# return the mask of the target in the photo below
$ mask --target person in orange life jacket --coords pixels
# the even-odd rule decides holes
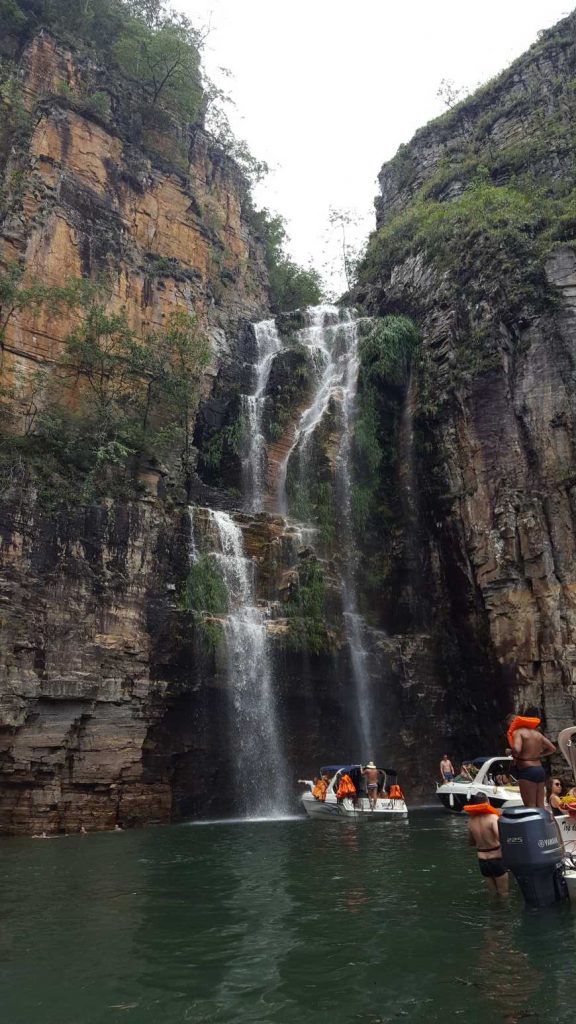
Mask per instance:
[[[368,797],[371,807],[375,808],[378,795],[379,777],[379,773],[373,761],[370,761],[362,770],[361,774],[365,777],[367,788]]]
[[[508,891],[508,875],[503,863],[498,828],[498,822],[499,812],[488,803],[483,795],[478,794],[472,798],[469,805],[464,806],[464,811],[469,815],[468,824],[469,844],[476,847],[479,869],[486,882],[488,889],[498,895],[505,895]]]
[[[515,774],[517,778],[523,803],[525,807],[544,808],[545,794],[545,772],[540,758],[549,756],[557,751],[554,745],[536,729],[540,722],[539,717],[510,715],[507,720],[508,727],[507,736],[510,750],[516,766]]]
[[[321,777],[315,780],[313,785],[310,787],[313,796],[322,802],[325,801],[326,793],[330,779],[329,773],[323,773]]]
[[[344,799],[346,797],[354,798],[356,795],[356,788],[350,777],[346,772],[340,776],[336,792],[336,796],[338,800]]]

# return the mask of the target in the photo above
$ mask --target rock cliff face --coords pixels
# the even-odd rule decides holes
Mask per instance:
[[[190,686],[190,668],[175,664],[191,653],[170,619],[188,562],[188,520],[183,509],[156,499],[157,474],[151,473],[143,500],[49,515],[36,505],[33,492],[3,500],[0,515],[1,644],[0,655],[0,830],[16,832],[100,827],[169,819],[179,808],[172,798],[171,772],[146,767],[156,763],[150,730],[162,730],[172,685]],[[135,332],[158,328],[175,306],[195,312],[210,339],[212,356],[205,385],[234,347],[242,325],[261,316],[269,304],[262,250],[243,215],[247,187],[241,172],[200,127],[185,135],[168,117],[161,130],[133,133],[125,112],[137,107],[138,97],[121,96],[105,70],[42,31],[19,57],[21,124],[5,141],[0,160],[4,175],[0,254],[5,263],[19,259],[26,282],[65,285],[73,278],[106,276],[109,311],[123,311]],[[3,337],[2,384],[16,400],[27,377],[56,359],[75,322],[74,312],[23,309],[10,316]],[[109,110],[105,117],[86,110],[85,97],[99,88],[108,94]],[[166,652],[167,637],[185,653]]]
[[[104,275],[110,292],[109,311],[123,310],[134,331],[158,328],[175,304],[195,312],[211,335],[215,355],[234,338],[241,319],[255,319],[268,307],[267,282],[261,247],[251,234],[242,212],[246,186],[239,169],[199,127],[187,135],[167,117],[162,131],[139,131],[136,143],[124,113],[138,97],[119,97],[103,69],[77,57],[44,31],[28,47],[20,59],[21,101],[29,118],[10,148],[3,153],[5,206],[0,249],[3,260],[23,259],[25,269],[24,282],[37,279],[48,285],[62,285],[77,277]],[[26,377],[37,362],[54,359],[75,322],[72,314],[55,316],[48,309],[33,314],[24,310],[11,317],[6,331],[4,372],[8,381]],[[107,90],[111,113],[105,117],[87,111],[85,97],[99,87]]]
[[[381,194],[376,202],[378,231],[371,241],[358,298],[373,313],[407,312],[419,323],[423,337],[415,413],[417,476],[421,483],[419,535],[429,624],[436,634],[449,630],[460,661],[460,684],[453,679],[449,699],[458,707],[464,694],[474,695],[464,718],[489,712],[482,693],[490,689],[498,707],[537,705],[552,736],[576,717],[575,406],[574,375],[576,352],[576,257],[569,214],[574,192],[573,82],[576,71],[575,19],[573,14],[550,32],[504,74],[414,137],[380,173]]]
[[[1,260],[20,260],[25,279],[59,286],[74,278],[106,275],[109,311],[124,311],[135,332],[158,329],[176,306],[195,311],[212,347],[195,434],[199,455],[192,510],[161,484],[161,468],[142,474],[141,498],[46,512],[31,489],[0,501],[0,831],[20,833],[109,827],[231,812],[235,763],[227,726],[235,707],[223,636],[224,609],[189,604],[192,528],[206,531],[211,508],[232,512],[255,573],[254,600],[264,615],[289,780],[330,760],[359,757],[358,708],[354,701],[350,617],[363,613],[363,669],[372,699],[373,734],[400,771],[409,797],[429,794],[440,742],[455,756],[479,753],[503,741],[502,718],[515,705],[538,704],[552,735],[576,714],[575,424],[576,262],[573,236],[575,21],[571,16],[500,78],[419,134],[381,171],[378,223],[353,301],[371,315],[406,314],[418,324],[422,340],[406,379],[384,382],[379,398],[381,476],[376,528],[359,539],[364,568],[346,616],[343,597],[352,502],[341,500],[342,386],[335,387],[303,466],[284,464],[318,377],[318,365],[298,333],[307,323],[301,312],[276,318],[282,345],[269,369],[260,424],[266,454],[261,513],[240,510],[246,455],[242,416],[253,390],[257,342],[249,323],[267,316],[268,295],[263,253],[245,214],[245,185],[239,170],[200,127],[186,134],[173,122],[135,127],[126,100],[105,70],[41,32],[18,58],[24,116],[0,153],[4,179]],[[22,309],[9,316],[3,340],[2,383],[16,399],[35,369],[54,362],[76,321],[73,311]],[[277,514],[282,471],[287,472],[288,497],[314,528],[300,531]],[[96,91],[107,93],[106,111],[90,108],[85,98]]]

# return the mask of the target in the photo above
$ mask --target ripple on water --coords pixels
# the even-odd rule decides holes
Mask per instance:
[[[525,914],[517,892],[501,903],[486,897],[472,851],[466,847],[465,823],[446,815],[419,813],[403,828],[301,821],[203,823],[203,827],[157,828],[115,836],[73,837],[62,843],[5,842],[1,845],[4,886],[0,940],[3,1021],[18,1024],[101,1024],[102,1020],[155,1024],[207,1021],[213,1024],[351,1024],[406,1020],[428,1024],[462,1018],[467,1024],[566,1023],[573,1018],[575,918],[572,913]]]

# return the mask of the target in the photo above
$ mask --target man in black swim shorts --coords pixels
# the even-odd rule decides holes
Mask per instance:
[[[522,801],[526,807],[545,808],[545,772],[540,759],[555,753],[555,745],[543,735],[533,723],[538,722],[538,718],[523,718],[519,716],[510,716],[509,727],[509,734],[511,741],[511,752],[515,762],[515,774],[518,780]],[[521,723],[531,723],[526,725]]]
[[[504,865],[502,857],[496,857],[491,859],[478,859],[479,870],[483,877],[490,879],[500,878],[508,873]]]
[[[488,803],[483,795],[479,794],[471,798],[471,803],[464,808],[468,815],[469,842],[476,848],[479,869],[490,891],[498,895],[505,895],[508,891],[508,873],[503,863],[498,828],[498,822],[499,812]]]

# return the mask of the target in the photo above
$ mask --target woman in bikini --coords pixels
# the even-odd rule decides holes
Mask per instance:
[[[526,807],[544,808],[545,794],[545,772],[540,758],[549,756],[556,752],[555,746],[535,728],[521,727],[515,729],[512,735],[511,750],[516,766],[515,774],[519,784],[522,801]]]

